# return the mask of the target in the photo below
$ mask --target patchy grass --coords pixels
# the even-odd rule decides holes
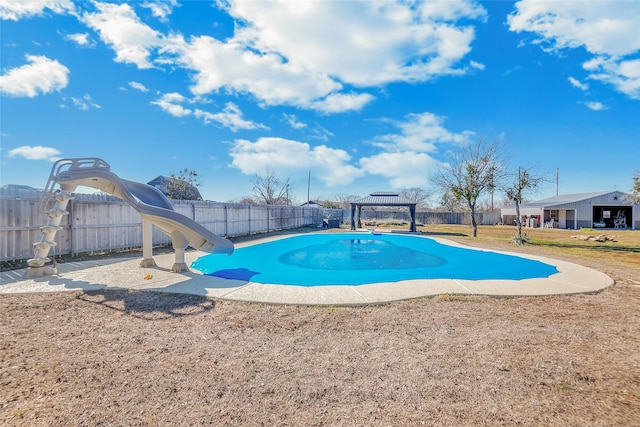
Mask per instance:
[[[634,268],[640,267],[640,230],[599,230],[595,231],[587,229],[577,230],[539,229],[526,228],[526,233],[529,240],[521,247],[542,251],[548,256],[565,256],[596,261],[604,256],[612,263]],[[449,239],[472,246],[498,246],[502,249],[518,251],[517,245],[512,244],[513,235],[515,228],[510,226],[479,226],[477,238],[471,237],[471,230],[469,226],[453,225],[430,225],[417,229],[426,235],[435,235]],[[604,234],[615,239],[615,241],[597,242],[580,240],[572,237],[578,235],[599,235]]]
[[[469,302],[478,301],[484,301],[488,297],[470,295],[454,294],[441,294],[431,298],[435,301],[439,302],[458,301],[465,301]]]

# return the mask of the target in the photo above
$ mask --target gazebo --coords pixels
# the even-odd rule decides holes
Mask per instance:
[[[351,202],[351,230],[356,230],[356,226],[361,229],[361,212],[363,206],[404,206],[408,207],[411,220],[409,232],[416,232],[416,202],[407,199],[399,196],[399,194],[391,192],[373,192],[369,196],[353,202]]]

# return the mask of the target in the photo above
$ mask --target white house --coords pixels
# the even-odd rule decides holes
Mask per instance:
[[[538,227],[570,229],[589,228],[603,228],[640,229],[640,204],[635,203],[632,195],[618,191],[611,191],[607,192],[599,192],[561,195],[531,202],[525,202],[520,205],[520,213],[523,224],[530,227]],[[515,205],[501,209],[502,222],[506,225],[515,224],[516,213]]]

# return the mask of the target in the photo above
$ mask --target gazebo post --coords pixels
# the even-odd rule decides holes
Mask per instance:
[[[415,232],[417,231],[416,226],[416,206],[414,205],[409,205],[410,215],[411,221],[410,230],[411,232]]]
[[[351,203],[351,230],[355,230],[356,229],[355,224],[355,212],[356,208],[355,204]]]

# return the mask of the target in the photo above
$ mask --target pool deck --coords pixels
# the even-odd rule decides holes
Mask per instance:
[[[547,278],[516,280],[460,280],[454,279],[412,280],[351,286],[315,286],[311,287],[254,283],[249,281],[225,279],[211,276],[206,276],[195,270],[183,273],[174,273],[170,271],[174,258],[173,254],[154,255],[157,267],[140,268],[141,258],[113,258],[58,264],[58,274],[32,279],[23,279],[25,269],[0,272],[0,294],[18,293],[113,289],[191,294],[227,300],[262,303],[279,304],[350,306],[375,304],[444,294],[475,295],[502,297],[555,295],[599,292],[614,284],[614,280],[601,272],[575,264],[548,258],[509,253],[513,255],[541,261],[556,266],[559,272]],[[186,262],[190,264],[205,253],[194,251],[186,253]],[[466,247],[444,239],[435,239],[442,243]],[[275,239],[270,238],[248,243],[253,244]],[[239,244],[235,247],[242,247],[248,244]]]

